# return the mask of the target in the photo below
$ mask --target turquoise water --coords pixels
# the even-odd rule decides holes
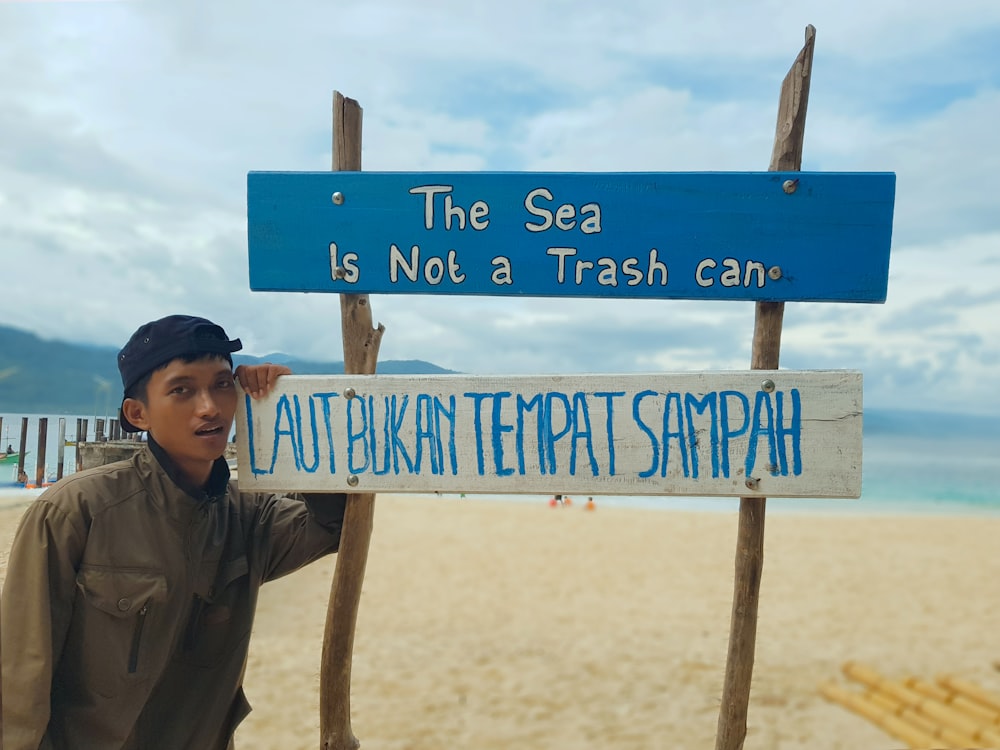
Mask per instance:
[[[862,496],[860,500],[768,499],[768,509],[777,512],[981,514],[1000,515],[1000,426],[1000,420],[954,415],[923,415],[914,412],[882,413],[875,411],[865,422]],[[728,511],[738,507],[738,498],[636,497],[626,496],[610,497],[594,496],[599,506]],[[3,415],[0,451],[9,444],[18,449],[22,417],[29,417],[26,470],[33,480],[36,469],[38,415]],[[47,476],[55,477],[58,445],[58,416],[49,416],[46,460]],[[548,499],[537,496],[475,495],[479,498],[538,503]],[[75,467],[74,448],[64,447],[64,473],[71,473]],[[0,487],[14,481],[15,467],[0,466]],[[65,417],[67,438],[75,437],[76,415]],[[96,419],[89,417],[89,438],[93,439]],[[573,498],[579,502],[587,498]]]
[[[20,414],[0,414],[3,421],[0,437],[0,452],[12,445],[15,452],[20,449],[22,418],[28,417],[28,427],[25,447],[28,452],[25,461],[25,470],[32,482],[36,475],[38,451],[38,429],[40,417],[48,417],[46,449],[46,477],[53,480],[57,474],[59,439],[59,419],[66,419],[66,440],[76,440],[76,416]],[[4,464],[0,465],[0,488],[16,480],[16,462],[14,465]],[[71,446],[64,446],[63,453],[64,474],[72,473],[75,469],[75,449]],[[95,419],[91,417],[86,417],[89,421],[89,439],[94,439]]]

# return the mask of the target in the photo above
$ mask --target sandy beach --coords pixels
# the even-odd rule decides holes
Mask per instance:
[[[364,748],[375,750],[458,748],[713,748],[729,630],[737,514],[735,500],[722,512],[692,512],[573,506],[434,497],[380,496],[355,645],[351,723]],[[839,669],[846,660],[861,661],[894,678],[952,673],[1000,693],[1000,644],[995,613],[1000,592],[1000,517],[866,516],[859,515],[769,514],[767,521],[765,560],[747,748],[898,748],[904,745],[856,715],[821,698],[817,686],[831,678],[849,686]],[[237,746],[246,750],[317,748],[318,673],[325,614],[335,559],[331,558],[263,588],[245,687],[255,710],[237,732]],[[4,559],[26,499],[15,492],[0,496],[0,548]]]

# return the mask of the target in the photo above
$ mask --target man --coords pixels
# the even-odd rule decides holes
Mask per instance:
[[[125,394],[119,414],[124,431],[147,431],[149,444],[130,459],[71,475],[40,496],[25,513],[12,546],[2,600],[3,749],[8,750],[135,750],[212,750],[231,747],[234,730],[250,709],[241,687],[259,586],[338,549],[346,496],[316,493],[303,499],[239,492],[223,457],[238,402],[231,355],[243,347],[238,339],[230,340],[222,328],[202,318],[174,315],[140,326],[119,354],[118,363]],[[253,397],[264,397],[287,367],[268,365],[236,368],[236,379]]]

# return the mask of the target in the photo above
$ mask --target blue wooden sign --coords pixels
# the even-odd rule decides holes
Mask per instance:
[[[351,293],[391,293],[795,301],[883,302],[886,296],[895,184],[893,173],[394,173],[360,172],[279,173],[251,172],[248,176],[248,230],[250,285],[252,290]]]

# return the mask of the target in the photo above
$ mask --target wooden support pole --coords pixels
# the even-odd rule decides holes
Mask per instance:
[[[27,449],[26,449],[28,426],[29,421],[27,417],[22,417],[19,446],[19,453],[17,470],[18,472],[18,481],[21,481],[20,476],[26,475],[25,466],[26,455]]]
[[[81,418],[77,418],[76,434],[74,447],[75,469],[78,472],[82,470],[82,459],[80,447],[82,443],[86,441],[86,432],[85,421]]]
[[[350,685],[354,634],[373,524],[375,494],[369,493],[349,494],[329,602],[324,636],[320,684],[320,720],[321,750],[353,750],[361,745],[352,732],[350,716]],[[368,295],[340,294],[345,374],[374,374],[384,326],[373,327]],[[333,171],[357,171],[361,169],[362,109],[356,100],[345,98],[335,90],[333,102]]]
[[[38,424],[37,445],[36,461],[35,482],[36,487],[41,487],[44,485],[46,478],[45,474],[48,418],[39,418]]]
[[[89,420],[87,419],[80,420],[79,432],[75,449],[76,471],[82,471],[83,467],[82,452],[81,447],[83,443],[87,442],[89,431]]]
[[[763,564],[764,530],[766,498],[741,497],[735,564],[735,579],[729,645],[715,750],[741,750],[746,739],[748,706],[754,660],[760,585]],[[804,130],[816,28],[810,25],[805,29],[805,43],[783,82],[780,96],[775,140],[769,171],[796,171],[801,169]],[[757,302],[750,369],[778,369],[784,303]]]
[[[59,418],[58,423],[57,467],[56,477],[57,481],[63,478],[65,453],[66,433],[66,418]]]

